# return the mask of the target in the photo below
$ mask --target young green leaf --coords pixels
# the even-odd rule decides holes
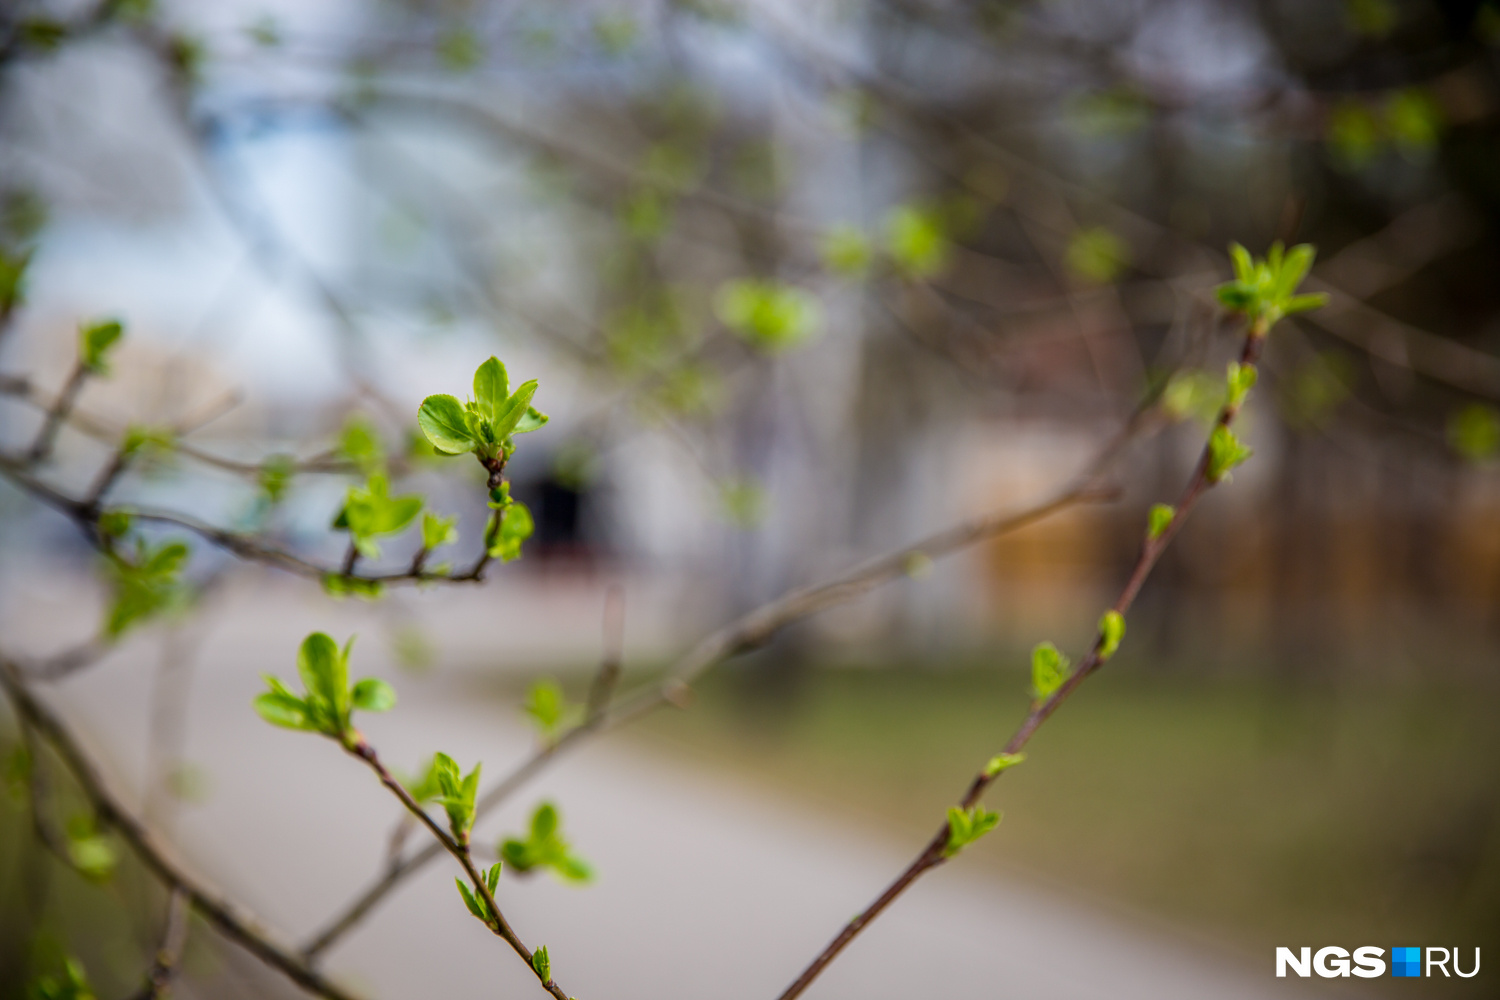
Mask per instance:
[[[454,396],[442,394],[427,397],[419,407],[418,420],[420,428],[435,450],[446,455],[456,455],[475,450],[479,445],[470,428],[465,407]]]
[[[490,425],[490,430],[494,441],[503,442],[517,427],[522,419],[528,416],[531,401],[539,385],[536,380],[529,380],[518,387],[505,403],[498,407]]]
[[[285,728],[308,731],[322,731],[318,716],[308,703],[285,688],[281,681],[270,675],[262,676],[272,689],[256,697],[253,703],[256,712],[267,722]]]
[[[1254,365],[1232,361],[1228,363],[1226,379],[1227,395],[1227,405],[1236,409],[1242,405],[1250,390],[1256,384],[1258,372]]]
[[[1176,511],[1171,505],[1160,503],[1152,505],[1148,513],[1148,538],[1153,541],[1157,540],[1165,533],[1175,519]]]
[[[390,496],[388,479],[382,474],[376,473],[370,476],[364,487],[349,487],[344,506],[333,522],[333,527],[347,530],[356,549],[367,558],[377,558],[380,554],[380,546],[373,540],[379,536],[393,535],[404,531],[422,510],[424,501],[420,495]]]
[[[967,845],[977,840],[995,828],[1000,821],[1000,814],[986,810],[981,805],[965,810],[954,806],[948,810],[949,830],[948,842],[943,851],[943,857],[952,858]]]
[[[187,601],[188,589],[181,579],[181,571],[189,555],[189,548],[182,542],[169,542],[153,549],[144,540],[138,539],[131,558],[112,548],[105,552],[105,568],[110,580],[112,600],[105,624],[105,634],[112,639],[117,638],[133,626],[162,613],[181,607]],[[116,519],[109,530],[119,528],[122,522]]]
[[[525,412],[520,418],[511,433],[514,435],[531,432],[544,426],[548,423],[550,418],[533,407],[528,405]]]
[[[1100,639],[1099,656],[1101,661],[1110,659],[1118,649],[1124,637],[1126,629],[1126,623],[1124,617],[1117,611],[1111,609],[1105,612],[1098,625]]]
[[[529,687],[522,709],[547,741],[553,741],[560,732],[581,720],[583,712],[582,706],[570,704],[561,688],[552,679],[539,679]]]
[[[496,532],[488,550],[490,555],[507,563],[521,557],[522,543],[531,536],[534,530],[534,521],[528,508],[518,501],[510,501],[505,507],[498,532]]]
[[[1207,479],[1214,483],[1227,480],[1230,471],[1247,460],[1253,454],[1253,450],[1241,442],[1229,427],[1221,425],[1216,427],[1210,437],[1209,446],[1209,461],[1207,469]]]
[[[429,512],[423,514],[422,529],[423,547],[430,550],[455,542],[458,536],[456,525],[458,521],[458,516],[442,517]]]
[[[1043,700],[1049,697],[1062,686],[1069,676],[1070,662],[1051,642],[1042,642],[1035,647],[1032,654],[1032,688],[1034,697],[1038,700]]]
[[[268,457],[262,462],[257,474],[257,483],[267,503],[273,506],[280,503],[284,498],[295,474],[296,468],[294,459],[290,455],[276,454]]]
[[[471,891],[469,885],[460,878],[455,878],[456,884],[468,910],[474,916],[486,924],[490,923],[488,908],[484,900]]]
[[[353,709],[376,713],[388,711],[396,705],[396,696],[392,687],[385,681],[375,678],[365,678],[356,683],[353,689],[351,701]]]
[[[69,956],[64,963],[63,974],[61,978],[48,974],[38,977],[32,984],[30,996],[33,1000],[96,1000],[96,996],[80,963]]]
[[[1025,753],[1001,753],[991,758],[987,763],[984,769],[984,776],[992,777],[1006,770],[1023,762],[1027,758]]]
[[[585,883],[593,879],[593,871],[585,861],[573,853],[561,830],[561,818],[555,806],[549,802],[542,802],[534,812],[526,838],[507,837],[499,846],[498,852],[505,864],[518,874],[525,874],[540,868],[550,869],[555,876],[567,882]]]
[[[753,347],[768,354],[796,347],[816,334],[821,325],[821,309],[816,298],[802,289],[769,281],[743,279],[728,282],[721,286],[715,298],[716,316],[733,332]]]
[[[539,946],[532,955],[531,962],[533,968],[537,975],[543,982],[551,981],[551,970],[550,959],[546,946]]]
[[[353,413],[346,419],[336,450],[337,454],[357,467],[367,476],[375,474],[383,468],[385,455],[384,446],[375,427],[367,417],[359,413]]]
[[[440,753],[434,755],[433,769],[441,794],[434,799],[444,807],[449,819],[450,829],[457,840],[466,844],[474,819],[475,803],[481,770],[480,763],[466,776],[460,777],[460,769],[454,760],[446,754]]]
[[[123,335],[123,326],[119,321],[107,320],[84,325],[79,329],[79,364],[94,375],[105,376],[110,373],[109,358],[113,348]]]
[[[1283,314],[1287,316],[1320,308],[1328,304],[1330,297],[1327,293],[1311,293],[1293,296],[1287,300],[1282,310]]]
[[[492,356],[480,365],[475,373],[473,381],[473,390],[475,402],[479,405],[486,419],[492,422],[497,420],[502,408],[509,399],[508,376],[504,366],[497,357]]]
[[[1255,273],[1255,266],[1251,254],[1242,244],[1235,242],[1230,244],[1229,251],[1235,274],[1236,280],[1245,285],[1252,283]]]
[[[323,632],[309,634],[300,646],[297,659],[298,671],[307,692],[307,701],[331,732],[341,732],[346,728],[350,706],[347,663],[343,653],[332,638]]]
[[[97,882],[106,881],[114,871],[118,863],[118,854],[111,842],[100,833],[92,817],[84,814],[74,818],[67,826],[67,849],[68,857],[74,868],[87,879]]]

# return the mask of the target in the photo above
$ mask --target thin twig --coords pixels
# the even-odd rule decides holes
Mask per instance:
[[[777,1000],[792,1000],[801,995],[845,947],[925,872],[947,861],[946,850],[952,832],[946,821],[913,861],[887,887],[873,902],[842,929]],[[1182,494],[1171,522],[1157,538],[1147,537],[1133,569],[1111,610],[1126,615],[1147,577],[1201,496],[1215,484],[1209,477],[1212,448],[1206,443],[1194,472]],[[1103,664],[1105,638],[1101,633],[1084,661],[1052,695],[1035,703],[1001,752],[1015,755],[1076,688]],[[984,769],[976,775],[959,801],[960,809],[971,809],[1003,770],[991,773]],[[1258,320],[1247,332],[1239,363],[1253,365],[1259,357],[1268,328]],[[1231,401],[1221,409],[1214,427],[1228,427],[1237,415],[1239,404]]]
[[[49,458],[56,436],[73,405],[89,373],[89,369],[81,362],[77,362],[54,403],[46,412],[42,426],[27,453],[28,464],[37,464]]]
[[[173,981],[180,969],[182,955],[186,944],[188,928],[189,898],[181,888],[173,888],[169,894],[166,919],[161,943],[156,952],[142,989],[134,995],[133,1000],[164,1000],[169,994]]]
[[[545,980],[532,964],[532,954],[508,923],[490,891],[484,875],[475,867],[466,837],[456,838],[442,828],[415,800],[402,784],[384,767],[374,749],[360,736],[344,747],[349,753],[367,764],[410,813],[432,834],[438,848],[446,851],[459,861],[472,885],[483,901],[492,920],[485,922],[495,934],[505,940],[524,961],[546,990],[559,1000],[569,1000],[568,995],[549,978]]]
[[[288,944],[221,892],[190,873],[155,835],[120,802],[69,728],[51,708],[33,694],[12,661],[0,657],[0,683],[19,715],[50,745],[71,772],[103,824],[115,830],[148,869],[164,886],[184,892],[194,909],[226,936],[307,991],[328,1000],[356,1000],[355,994],[340,987],[309,966]]]
[[[623,651],[624,623],[624,589],[618,584],[614,584],[606,591],[603,628],[603,639],[604,649],[599,669],[590,687],[586,704],[586,718],[591,720],[600,717],[607,709],[620,674]]]

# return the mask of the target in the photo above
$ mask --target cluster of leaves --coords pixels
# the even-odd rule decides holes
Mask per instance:
[[[524,712],[538,730],[546,742],[551,743],[563,732],[579,723],[585,714],[583,706],[569,701],[559,685],[549,679],[541,679],[531,684],[522,707]]]
[[[527,381],[510,393],[506,368],[495,356],[478,366],[473,379],[473,398],[465,403],[450,395],[442,394],[428,396],[420,406],[418,416],[419,426],[435,450],[444,455],[474,454],[484,461],[493,461],[514,451],[513,435],[536,430],[547,423],[548,417],[529,405],[538,387],[535,380]]]
[[[994,756],[987,762],[983,773],[987,778],[991,778],[1000,773],[1025,761],[1026,753],[1002,753]]]
[[[467,775],[463,774],[458,764],[449,756],[443,753],[436,753],[430,773],[438,794],[432,797],[433,801],[443,806],[448,817],[451,834],[460,843],[467,843],[475,818],[477,793],[483,764],[477,763]]]
[[[532,968],[543,983],[551,982],[551,969],[550,958],[547,947],[543,945],[538,947],[533,954],[531,960]]]
[[[103,882],[114,872],[118,862],[118,855],[111,841],[101,830],[93,815],[86,813],[79,813],[71,817],[65,828],[68,857],[75,870],[92,881]]]
[[[70,957],[65,961],[61,975],[44,974],[33,982],[30,991],[30,1000],[95,1000],[96,995],[81,964],[77,960]]]
[[[118,320],[106,320],[83,325],[79,329],[79,364],[83,369],[96,376],[106,376],[110,374],[109,360],[113,349],[124,333],[123,326]]]
[[[1231,428],[1225,425],[1215,426],[1209,440],[1209,458],[1206,475],[1209,482],[1214,483],[1228,480],[1230,471],[1246,461],[1253,455],[1253,450],[1238,439]]]
[[[544,802],[535,810],[531,819],[529,831],[525,838],[507,838],[499,846],[500,857],[518,874],[524,874],[543,868],[549,869],[561,880],[576,883],[585,883],[593,879],[593,869],[574,853],[560,830],[560,817],[555,806],[549,802]]]
[[[1058,690],[1069,677],[1071,668],[1071,661],[1050,642],[1042,642],[1033,649],[1032,658],[1032,694],[1037,701],[1045,700]]]
[[[1176,511],[1173,506],[1162,503],[1156,503],[1149,510],[1147,520],[1147,536],[1149,540],[1154,541],[1162,537],[1176,517]]]
[[[728,282],[720,288],[715,301],[716,313],[724,325],[756,349],[766,353],[775,353],[801,345],[816,334],[821,324],[821,311],[817,299],[802,289],[769,281],[742,279]]]
[[[333,528],[348,531],[352,543],[361,556],[371,559],[378,558],[382,552],[375,538],[398,534],[410,526],[422,510],[424,502],[421,495],[391,496],[387,476],[378,472],[370,475],[364,486],[350,486],[345,502],[333,522]]]
[[[130,518],[122,512],[110,512],[100,517],[100,532],[111,541],[105,551],[105,567],[113,597],[105,620],[105,633],[110,639],[118,638],[133,626],[147,619],[181,606],[186,600],[188,590],[181,578],[181,571],[191,552],[185,543],[173,541],[154,547],[137,537],[134,552],[127,557],[113,541],[129,531]]]
[[[309,635],[299,647],[297,666],[305,690],[301,696],[293,693],[278,677],[263,675],[270,689],[254,700],[255,711],[266,721],[281,727],[320,733],[352,746],[358,735],[350,723],[352,711],[384,712],[395,706],[396,696],[389,684],[377,678],[364,678],[351,687],[349,681],[349,659],[353,637],[341,650],[330,636],[320,632]]]
[[[1228,363],[1226,378],[1226,406],[1234,410],[1238,410],[1242,406],[1250,391],[1256,384],[1258,373],[1254,365],[1232,361]]]
[[[503,483],[491,492],[488,507],[498,512],[498,517],[489,530],[485,542],[488,555],[507,563],[520,557],[522,545],[534,533],[534,520],[526,505],[510,497],[508,484]]]
[[[1298,295],[1297,291],[1315,259],[1315,250],[1310,244],[1301,244],[1287,251],[1279,241],[1271,246],[1265,258],[1257,261],[1239,243],[1231,244],[1230,253],[1236,278],[1217,287],[1217,298],[1226,308],[1245,315],[1262,334],[1283,317],[1321,307],[1327,303],[1329,297],[1323,293]]]
[[[1363,100],[1346,100],[1333,109],[1328,118],[1325,137],[1339,164],[1347,168],[1357,169],[1367,166],[1386,150],[1393,149],[1410,158],[1419,158],[1428,154],[1437,146],[1446,124],[1441,107],[1429,92],[1420,88],[1405,88],[1387,93],[1377,105]]]
[[[495,917],[482,894],[475,893],[463,879],[455,877],[455,881],[466,906],[473,916],[492,927],[496,922]],[[497,891],[499,879],[504,864],[496,862],[485,873],[484,881],[492,899]]]
[[[948,841],[943,850],[943,857],[951,858],[960,852],[964,847],[980,838],[995,828],[1001,820],[1001,815],[977,805],[968,809],[953,807],[948,810],[948,820],[949,832]]]
[[[1124,617],[1120,612],[1112,609],[1105,612],[1098,623],[1099,642],[1098,655],[1100,661],[1107,661],[1117,652],[1125,634],[1126,624]]]

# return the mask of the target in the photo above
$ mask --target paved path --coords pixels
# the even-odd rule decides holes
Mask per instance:
[[[542,795],[562,805],[571,839],[601,872],[597,885],[581,890],[543,879],[503,881],[500,899],[525,940],[549,946],[558,980],[582,1000],[771,1000],[836,929],[867,902],[916,847],[803,811],[700,769],[644,754],[618,739],[605,739],[563,762],[479,828],[482,841],[519,827]],[[365,769],[319,738],[266,726],[249,709],[263,669],[291,675],[297,637],[330,620],[326,604],[277,592],[273,600],[251,600],[253,614],[226,616],[210,631],[191,697],[188,756],[210,774],[213,792],[204,804],[184,807],[176,834],[192,861],[270,921],[300,936],[310,931],[377,868],[396,809]],[[960,863],[929,876],[846,952],[808,996],[825,1000],[901,1000],[939,996],[1028,1000],[1229,1000],[1310,995],[1264,969],[1247,968],[1064,901],[1002,882]],[[424,872],[328,957],[329,970],[377,998],[540,997],[513,955],[466,914],[446,863]],[[409,767],[437,748],[466,763],[482,758],[493,777],[526,751],[528,736],[505,705],[472,696],[451,674],[411,679],[391,669],[378,642],[356,647],[355,671],[393,678],[402,699],[397,710],[362,726],[388,761]],[[143,637],[96,669],[52,693],[127,788],[140,788],[148,689],[158,644]],[[334,634],[376,609],[346,604]]]

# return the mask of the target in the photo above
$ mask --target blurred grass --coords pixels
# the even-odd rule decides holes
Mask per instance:
[[[1237,677],[1201,678],[1146,670],[1122,657],[1090,682],[1036,735],[1026,763],[1003,776],[986,801],[1005,814],[1000,830],[966,853],[962,862],[1100,897],[1213,938],[1267,964],[1274,945],[1395,944],[1500,947],[1500,693],[1492,688],[1297,687]],[[816,669],[801,679],[792,697],[756,697],[750,667],[713,676],[702,685],[692,711],[655,714],[637,729],[642,742],[677,756],[724,766],[910,840],[915,852],[983,762],[998,749],[1027,709],[1027,681],[1019,672],[975,666]],[[1455,986],[1482,991],[1484,976]]]

